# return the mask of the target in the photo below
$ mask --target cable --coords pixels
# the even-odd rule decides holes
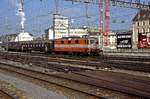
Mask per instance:
[[[26,5],[33,1],[34,0],[24,0],[26,1],[25,4]]]

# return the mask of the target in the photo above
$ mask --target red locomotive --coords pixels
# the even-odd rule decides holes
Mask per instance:
[[[55,40],[54,43],[54,52],[59,53],[64,53],[79,54],[84,54],[95,55],[99,54],[101,50],[98,48],[98,40],[99,39],[90,37],[88,38],[72,37],[66,37],[68,38],[63,38]]]

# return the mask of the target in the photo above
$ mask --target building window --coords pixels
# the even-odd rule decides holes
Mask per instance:
[[[139,33],[139,29],[137,29],[137,33]]]
[[[139,22],[137,22],[137,26],[139,26]]]
[[[143,26],[145,26],[145,21],[143,21]]]
[[[61,44],[64,44],[64,41],[61,41]]]
[[[71,41],[68,41],[68,44],[71,44]]]
[[[80,42],[77,40],[75,40],[75,44],[78,44]]]
[[[150,28],[148,28],[148,32],[150,32]]]
[[[145,28],[143,28],[142,31],[142,33],[145,33]]]

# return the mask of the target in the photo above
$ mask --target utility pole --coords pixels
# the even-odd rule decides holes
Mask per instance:
[[[101,36],[101,41],[102,41],[100,45],[102,45],[102,48],[107,47],[109,42],[108,37],[110,31],[109,27],[110,29],[109,25],[110,17],[110,0],[101,0],[101,2],[99,4],[99,9],[100,17],[100,21],[99,19],[100,23],[99,21],[100,27],[99,26],[100,30],[100,33],[102,37]]]
[[[56,29],[55,25],[57,25],[55,23],[56,17],[54,16],[59,15],[59,1],[61,0],[54,0],[55,4],[55,13],[53,15],[53,39],[55,39]]]
[[[21,0],[21,9],[23,13],[24,11],[24,0]]]
[[[58,16],[59,12],[59,0],[55,0],[55,14],[57,14]]]
[[[9,43],[8,38],[8,34],[6,37],[6,44],[5,48],[6,46],[6,50],[8,53],[8,41]],[[8,29],[8,17],[5,17],[5,24],[7,31]],[[4,40],[4,42],[5,42],[5,41]]]
[[[8,53],[8,46],[9,38],[7,34],[6,38],[7,40],[6,50]]]
[[[99,46],[103,51],[103,46],[104,44],[103,45],[104,40],[103,36],[104,38],[103,34],[104,28],[104,5],[105,1],[103,0],[101,0],[98,5],[99,9],[99,40],[98,38],[99,42]]]
[[[53,30],[53,39],[55,39],[56,30],[55,26],[55,22],[56,18],[55,19],[56,15],[59,15],[59,0],[54,0],[55,6],[55,12],[53,14],[53,28],[52,26]],[[39,0],[42,1],[44,0]]]
[[[89,7],[88,3],[89,5],[88,1],[86,4],[85,2],[85,11],[86,15],[84,16],[86,16],[87,26],[87,31],[89,35],[90,29],[90,25],[89,21],[90,17],[88,13]]]
[[[19,9],[19,13],[25,14],[24,13],[24,0],[20,0],[21,8]],[[23,25],[22,27],[21,25],[21,29],[22,33],[24,33],[24,29],[25,30]],[[21,15],[21,17],[25,17],[23,16]],[[21,21],[23,21],[22,18]],[[24,23],[23,22],[23,24],[24,24]]]
[[[55,6],[55,14],[59,14],[59,0],[54,0]],[[25,0],[21,0],[22,5],[24,5],[23,2]],[[42,2],[44,0],[39,0]]]
[[[8,17],[6,15],[5,20],[5,26],[8,31],[9,26],[8,28]]]

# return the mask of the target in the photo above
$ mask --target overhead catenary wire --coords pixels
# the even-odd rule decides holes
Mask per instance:
[[[31,24],[33,21],[39,21],[41,22],[38,22],[38,24],[36,24],[37,26],[41,24],[42,24],[42,26],[44,22],[41,21],[42,20],[49,20],[48,17],[51,18],[49,16],[52,14],[48,14],[48,12],[47,12],[42,9],[42,11],[46,12],[46,13],[42,13],[41,15],[41,13],[37,15],[32,14],[32,12],[30,13],[32,15],[27,17],[27,21],[30,21]],[[71,16],[71,19],[75,19],[80,21],[80,19],[81,21],[83,17],[86,21],[86,17],[88,16],[84,15],[80,15],[78,14],[75,16]],[[117,20],[116,24],[117,23],[121,23],[121,21],[124,22],[122,20],[120,21],[121,20],[118,21],[118,19],[125,17],[128,17],[128,15],[122,15],[113,17],[112,18],[111,20],[115,20],[113,19]],[[98,15],[98,13],[96,13],[92,15],[88,14],[89,17],[91,17],[90,19],[90,23],[91,25],[91,21],[95,20],[93,19],[98,20],[96,19]],[[28,4],[32,4],[37,1],[41,1],[39,0],[25,0],[25,4],[27,7]],[[45,25],[48,25],[49,24],[50,27],[50,22],[45,23],[47,24],[44,24]],[[48,0],[41,0],[44,1],[50,1]],[[46,9],[48,8],[45,8],[45,6],[42,7]],[[27,26],[30,27],[32,28],[32,26]],[[77,21],[73,22],[76,23],[76,22]],[[29,15],[29,14],[25,14],[28,15]],[[126,24],[126,19],[125,22]],[[44,4],[43,2],[42,4]],[[63,10],[62,11],[63,13]]]

